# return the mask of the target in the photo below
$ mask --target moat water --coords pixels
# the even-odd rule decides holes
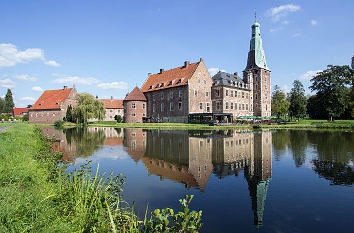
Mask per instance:
[[[191,209],[203,211],[203,233],[231,232],[352,232],[354,216],[354,131],[270,130],[262,131],[228,130],[207,131],[187,130],[155,130],[99,128],[56,130],[52,127],[43,127],[43,132],[48,136],[56,139],[53,145],[54,150],[63,152],[63,160],[70,164],[69,170],[84,164],[90,160],[94,170],[99,163],[101,173],[123,173],[126,177],[123,196],[126,201],[134,204],[139,214],[143,216],[148,204],[150,209],[169,207],[178,208],[178,200],[187,194],[194,194]]]

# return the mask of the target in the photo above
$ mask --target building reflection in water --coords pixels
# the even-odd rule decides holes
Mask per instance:
[[[159,176],[161,180],[168,179],[184,184],[188,188],[194,187],[204,191],[210,176],[213,172],[219,179],[232,175],[238,176],[242,170],[248,183],[248,187],[252,203],[252,209],[254,213],[254,222],[256,226],[262,225],[264,208],[268,187],[272,174],[272,157],[271,153],[272,135],[270,131],[261,131],[257,132],[229,130],[216,131],[156,130],[130,129],[122,129],[91,127],[87,129],[71,129],[64,131],[55,130],[53,127],[41,128],[45,135],[56,139],[53,145],[54,150],[63,152],[63,161],[74,161],[75,157],[88,157],[104,146],[116,146],[123,145],[126,152],[136,163],[140,161],[144,164],[149,174],[153,174]]]
[[[254,217],[254,223],[258,226],[262,225],[264,208],[268,187],[272,174],[272,156],[271,151],[272,135],[270,131],[264,131],[256,132],[227,130],[229,131],[182,131],[152,130],[147,131],[132,129],[124,129],[124,145],[132,158],[137,162],[141,160],[150,174],[158,175],[161,180],[168,179],[185,184],[186,188],[194,187],[198,188],[203,192],[212,172],[221,179],[230,175],[238,175],[240,171],[244,170],[244,175],[248,183]]]

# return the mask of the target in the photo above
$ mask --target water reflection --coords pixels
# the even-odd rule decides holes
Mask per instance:
[[[239,179],[242,174],[247,182],[254,222],[257,227],[262,225],[268,190],[271,183],[272,173],[272,156],[277,161],[281,161],[287,152],[292,156],[293,163],[297,169],[304,167],[310,167],[320,178],[324,178],[334,185],[352,185],[354,181],[353,164],[354,158],[353,154],[354,134],[350,132],[336,131],[332,132],[324,131],[285,130],[273,131],[268,130],[255,132],[251,131],[225,130],[219,131],[165,130],[121,129],[107,128],[69,129],[62,131],[56,130],[51,127],[46,127],[41,130],[48,136],[56,139],[53,145],[54,150],[63,152],[63,161],[73,162],[79,158],[87,158],[99,151],[103,151],[104,158],[115,159],[129,157],[136,163],[142,163],[149,174],[157,175],[162,182],[166,179],[183,184],[186,189],[194,188],[206,193],[208,182],[213,175],[220,180],[233,176]]]

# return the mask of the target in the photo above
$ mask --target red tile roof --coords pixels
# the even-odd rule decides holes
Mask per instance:
[[[22,115],[24,113],[28,113],[29,108],[18,108],[14,107],[13,110],[13,115],[16,116]]]
[[[100,102],[101,100],[104,104],[104,107],[107,109],[123,109],[123,100],[115,99],[100,99]]]
[[[145,96],[141,90],[137,87],[136,87],[125,97],[124,101],[134,101],[132,100],[139,101],[147,101],[146,97]]]
[[[66,89],[52,90],[47,90],[43,92],[43,93],[32,107],[31,110],[39,110],[56,109],[60,109],[62,103],[66,100],[73,88],[64,88]]]
[[[178,86],[187,85],[188,81],[192,76],[197,68],[200,62],[195,62],[197,63],[193,63],[186,65],[188,66],[183,66],[164,71],[161,73],[150,75],[144,84],[141,91],[146,92],[158,90],[170,88]]]

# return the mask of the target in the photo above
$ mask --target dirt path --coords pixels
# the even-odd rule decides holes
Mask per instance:
[[[9,126],[3,126],[1,127],[0,125],[0,133],[4,132],[8,127],[9,129]]]

